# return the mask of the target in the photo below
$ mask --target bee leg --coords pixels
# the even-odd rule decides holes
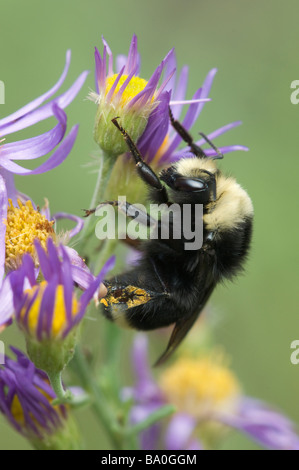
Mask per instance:
[[[173,127],[183,140],[187,143],[191,150],[193,154],[200,158],[207,158],[206,154],[205,153],[199,146],[195,144],[193,139],[192,137],[182,125],[179,121],[175,120],[175,119],[172,112],[170,107],[169,106],[169,111],[170,121]]]
[[[173,127],[181,137],[189,146],[192,152],[195,155],[200,158],[208,158],[204,151],[195,143],[192,137],[182,125],[179,121],[175,120],[172,112],[169,106],[169,111],[170,121]],[[211,141],[204,133],[200,132],[200,134],[203,138],[211,147],[216,152],[217,156],[211,158],[215,159],[223,159],[223,155],[220,151]]]
[[[137,170],[139,175],[144,182],[158,193],[161,203],[168,203],[169,201],[168,195],[166,189],[162,184],[159,178],[156,174],[151,168],[143,159],[138,149],[135,144],[125,130],[118,124],[117,117],[111,120],[115,126],[119,129],[123,136],[133,157],[135,161]]]
[[[101,208],[107,205],[110,205],[114,207],[117,207],[119,211],[123,213],[128,217],[132,219],[138,218],[138,222],[145,226],[149,228],[155,227],[161,223],[159,221],[140,209],[133,205],[128,202],[122,201],[109,201],[99,204],[96,208],[87,210],[84,209],[85,213],[85,217],[87,217],[94,213]]]

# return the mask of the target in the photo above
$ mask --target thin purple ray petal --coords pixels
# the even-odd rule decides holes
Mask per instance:
[[[187,66],[184,66],[181,71],[175,91],[172,95],[172,100],[177,101],[179,102],[184,100],[186,93],[188,81],[188,76],[189,70]],[[175,119],[179,119],[180,113],[181,115],[182,106],[177,105],[172,111]]]
[[[167,430],[165,438],[166,450],[186,450],[196,426],[196,420],[191,415],[179,413],[172,418]]]
[[[51,336],[54,311],[55,302],[56,298],[56,291],[58,283],[58,279],[55,275],[47,284],[42,299],[38,316],[38,321],[36,335],[38,340],[41,341],[43,338],[43,334],[46,333],[48,338],[52,337]]]
[[[99,50],[95,47],[94,55],[95,61],[95,82],[96,92],[99,93],[100,93],[100,89],[105,85],[102,86],[101,81],[102,71],[101,73],[102,67],[102,59]]]
[[[22,117],[18,120],[9,124],[3,128],[3,135],[7,135],[33,125],[50,117],[53,116],[53,101],[50,101],[41,107],[31,112]],[[55,103],[56,103],[58,107],[63,109],[67,107],[74,99],[77,95],[81,89],[84,83],[89,72],[87,71],[82,73],[69,89],[64,93],[55,99]]]
[[[14,160],[30,160],[38,158],[47,154],[50,152],[60,143],[64,136],[66,131],[67,117],[64,111],[53,104],[53,112],[59,123],[59,124],[49,131],[41,135],[24,140],[6,144],[1,147],[0,160],[0,165],[3,158],[7,158]]]
[[[104,45],[106,48],[109,59],[108,60],[108,74],[109,76],[113,75],[113,55],[111,50],[107,42],[102,35],[102,41]]]
[[[122,68],[115,80],[112,86],[107,95],[106,100],[108,102],[110,101],[117,86],[121,77],[122,77],[124,70],[124,68]]]
[[[0,291],[0,326],[2,326],[6,324],[10,321],[14,313],[14,309],[13,294],[11,285],[9,277],[6,277],[3,282]]]
[[[166,84],[165,85],[165,90],[168,91],[172,91],[175,87],[175,73],[173,73],[173,71],[175,72],[176,71],[177,63],[176,59],[175,50],[176,49],[172,48],[167,55],[163,61],[165,70],[165,78],[169,77]]]
[[[71,52],[69,49],[66,54],[66,62],[65,67],[61,76],[57,83],[51,89],[41,96],[23,107],[16,112],[0,120],[0,130],[6,125],[16,121],[23,117],[38,107],[44,102],[50,98],[56,93],[63,83],[65,79],[69,69],[71,58]],[[7,135],[7,133],[4,134]]]
[[[76,226],[69,233],[69,237],[72,238],[82,231],[83,227],[84,227],[84,223],[83,219],[78,216],[71,214],[69,214],[64,212],[60,212],[53,215],[53,219],[56,220],[67,219],[72,221],[76,223]]]
[[[237,127],[243,123],[241,121],[237,121],[232,123],[231,123],[220,128],[207,135],[208,138],[212,141],[221,135],[236,127]],[[207,142],[203,138],[196,142],[197,145],[201,146],[205,144]]]
[[[63,141],[58,148],[52,155],[48,160],[34,170],[30,170],[23,167],[10,160],[4,160],[1,164],[5,169],[13,173],[21,175],[35,175],[44,173],[55,168],[61,164],[65,160],[72,149],[77,136],[78,130],[78,124],[72,128],[72,129],[68,135]]]
[[[7,198],[12,200],[13,205],[16,206],[19,193],[16,189],[14,179],[14,175],[6,170],[0,166],[0,175],[4,180],[6,188],[7,194]]]
[[[117,97],[121,98],[122,95],[125,90],[136,73],[137,69],[137,65],[130,73],[120,88],[116,95]]]
[[[137,37],[134,33],[133,35],[129,50],[127,61],[124,73],[127,75],[129,75],[133,68],[134,69],[135,69],[137,65],[137,53],[138,55],[137,48]]]
[[[71,325],[72,319],[72,311],[73,289],[73,283],[71,265],[68,255],[63,246],[62,247],[63,259],[61,268],[62,272],[62,283],[64,287],[64,299],[66,311],[67,319],[67,325]]]
[[[167,85],[173,76],[175,75],[176,69],[173,69],[170,73],[165,79],[161,85],[155,97],[156,100],[160,100],[159,99],[164,90],[167,91],[169,91],[167,87]]]
[[[5,221],[7,218],[7,209],[8,203],[6,185],[3,177],[0,174],[0,288],[2,284],[5,271],[5,240],[6,228]]]

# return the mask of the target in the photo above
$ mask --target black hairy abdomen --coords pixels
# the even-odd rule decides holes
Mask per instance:
[[[253,223],[252,218],[247,218],[241,223],[232,229],[221,233],[221,235],[215,246],[216,251],[215,256],[214,276],[217,281],[222,280],[224,278],[230,279],[243,270],[243,267],[248,255],[250,247],[252,235]]]

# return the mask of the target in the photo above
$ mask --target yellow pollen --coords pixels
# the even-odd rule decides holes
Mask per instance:
[[[36,336],[40,313],[41,304],[44,292],[47,286],[47,281],[42,281],[39,285],[35,286],[31,289],[26,291],[28,297],[25,305],[22,310],[19,321],[22,327],[22,323],[25,322],[28,329],[32,336]],[[57,338],[63,334],[67,326],[67,316],[64,295],[64,288],[62,285],[58,285],[55,296],[54,310],[50,332],[51,334],[51,338]],[[73,293],[72,306],[72,316],[75,317],[79,310],[78,301]],[[26,310],[37,290],[38,290],[38,293],[30,308],[27,319],[25,318]],[[44,329],[48,331],[46,319]]]
[[[140,77],[134,76],[129,83],[123,92],[120,101],[120,106],[122,107],[134,98],[138,94],[144,89],[148,82]],[[105,97],[112,87],[118,75],[114,74],[106,79],[106,86]],[[115,95],[120,89],[123,84],[128,77],[127,75],[123,75],[120,79],[114,91],[112,99]]]
[[[175,364],[165,371],[160,381],[161,386],[168,400],[173,404],[177,406],[179,410],[189,413],[198,417],[202,417],[215,411],[220,410],[224,412],[228,407],[232,407],[237,402],[240,395],[240,386],[234,374],[223,363],[223,359],[216,356],[208,356],[199,358],[180,358]]]
[[[54,221],[50,222],[38,211],[34,209],[31,201],[27,201],[24,205],[19,199],[18,202],[19,207],[15,207],[10,199],[7,214],[7,220],[3,222],[6,224],[6,264],[7,270],[16,269],[20,263],[22,256],[27,252],[35,258],[35,248],[33,243],[35,239],[39,240],[43,248],[46,248],[46,242],[49,237],[55,239],[55,233],[53,227]]]

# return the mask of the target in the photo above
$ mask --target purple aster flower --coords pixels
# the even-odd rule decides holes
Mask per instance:
[[[61,212],[51,216],[48,201],[46,201],[45,207],[39,210],[31,200],[26,196],[22,196],[22,200],[18,198],[18,206],[15,207],[10,199],[6,217],[6,222],[2,226],[6,228],[5,239],[5,252],[4,267],[0,266],[7,272],[17,269],[22,263],[23,256],[27,253],[33,258],[36,268],[40,267],[39,266],[38,258],[33,241],[38,240],[45,249],[48,238],[51,238],[58,247],[60,255],[62,255],[62,248],[58,245],[67,243],[70,239],[79,233],[83,227],[83,223],[82,219],[74,215]],[[0,332],[10,324],[14,309],[10,282],[5,278],[0,288]],[[72,247],[64,246],[64,249],[67,253],[71,261],[74,270],[78,270],[79,276],[74,273],[74,280],[82,289],[86,289],[94,278],[84,262],[77,252]],[[68,219],[73,221],[76,225],[72,230],[58,234],[55,229],[55,221],[61,219]]]
[[[169,103],[163,102],[160,106],[164,108],[164,112],[160,114],[155,125],[150,122],[154,115],[149,120],[148,125],[138,143],[138,147],[141,153],[149,163],[153,161],[159,166],[162,166],[180,159],[191,153],[188,147],[178,151],[178,147],[182,139],[172,127],[168,118],[168,103],[170,105],[173,115],[176,120],[180,120],[182,111],[184,105],[188,104],[190,105],[182,122],[182,124],[188,132],[196,122],[209,96],[211,88],[217,69],[212,69],[208,74],[202,86],[194,94],[191,100],[186,100],[185,96],[188,82],[188,67],[184,66],[182,69],[177,81],[174,73],[165,88],[165,92],[172,94]],[[228,131],[240,125],[241,121],[237,121],[224,126],[208,134],[209,139],[213,141],[218,137]],[[232,145],[218,148],[224,154],[232,151],[241,150],[248,150],[248,148],[240,145]],[[167,65],[169,69],[176,69],[176,59],[174,51],[170,51]],[[204,150],[207,156],[215,156],[216,153],[214,149],[209,148]],[[195,144],[202,146],[206,143],[204,139],[200,139]]]
[[[133,365],[136,377],[136,385],[130,390],[130,395],[135,401],[132,411],[132,419],[141,421],[159,406],[170,402],[177,407],[178,413],[172,418],[163,436],[162,425],[150,428],[141,437],[142,449],[158,448],[161,442],[166,450],[190,450],[201,449],[202,445],[196,437],[197,430],[203,425],[210,423],[218,424],[220,433],[222,425],[241,431],[267,449],[280,450],[299,450],[299,437],[292,422],[279,412],[274,410],[265,403],[246,397],[241,393],[237,380],[232,372],[221,362],[221,358],[204,357],[199,359],[181,358],[163,372],[159,385],[152,377],[147,357],[147,342],[144,336],[138,335],[135,341],[133,349]]]
[[[91,93],[89,98],[98,104],[94,134],[96,142],[109,154],[118,155],[126,152],[127,148],[121,136],[111,123],[111,118],[120,117],[120,122],[136,143],[147,127],[147,136],[160,135],[161,127],[165,127],[168,116],[168,107],[170,100],[169,84],[175,72],[176,65],[173,59],[173,50],[169,52],[154,72],[148,82],[139,76],[140,66],[140,58],[137,48],[137,36],[133,35],[128,55],[127,57],[122,55],[116,58],[116,72],[114,72],[113,61],[113,55],[106,41],[103,39],[104,48],[102,57],[96,47],[95,52],[95,71],[96,93]],[[164,72],[164,76],[160,87],[159,82]]]
[[[66,62],[64,70],[59,80],[49,91],[12,114],[0,120],[0,213],[1,221],[6,219],[9,198],[16,206],[18,197],[23,197],[16,189],[14,183],[14,174],[25,175],[41,174],[55,168],[63,162],[70,152],[74,144],[78,130],[78,125],[74,126],[66,137],[67,117],[63,110],[72,102],[85,82],[88,72],[84,71],[67,91],[53,98],[62,85],[68,72],[72,53],[68,51],[66,57]],[[53,129],[39,136],[15,142],[7,142],[9,135],[13,133],[31,126],[52,116],[56,118],[58,123]],[[2,283],[4,271],[5,249],[5,237],[6,227],[2,222],[0,228],[0,283]],[[30,170],[16,163],[15,160],[34,160],[48,154],[54,150],[53,154],[44,162],[34,170]]]
[[[68,363],[73,357],[78,338],[79,327],[88,306],[93,297],[97,302],[101,293],[100,286],[108,271],[113,267],[114,259],[110,259],[96,278],[79,266],[73,265],[64,247],[56,248],[50,237],[47,242],[47,250],[43,249],[39,243],[35,241],[35,248],[37,252],[40,270],[43,280],[39,283],[38,273],[31,255],[26,254],[23,258],[21,267],[7,275],[5,286],[8,291],[2,295],[6,304],[6,309],[0,308],[0,325],[5,325],[10,321],[13,313],[17,323],[25,336],[28,355],[35,365],[46,372],[57,397],[63,402],[72,398],[70,392],[65,392],[62,383],[61,374]],[[80,298],[76,296],[74,281],[82,285],[87,283],[86,288]],[[9,311],[8,304],[13,300],[13,310]],[[8,278],[10,285],[6,282]]]
[[[67,251],[63,246],[57,248],[50,237],[47,242],[47,250],[43,249],[39,243],[35,242],[35,248],[37,252],[40,270],[44,280],[38,283],[35,264],[31,256],[25,254],[21,267],[8,275],[12,289],[16,321],[27,336],[32,337],[39,342],[50,340],[63,340],[83,319],[87,306],[97,292],[102,281],[113,265],[114,259],[109,260],[96,278],[84,268],[72,264]],[[79,300],[78,300],[74,290],[74,282],[86,287]]]
[[[15,348],[11,348],[16,357],[15,361],[6,356],[4,365],[0,367],[0,411],[7,419],[14,429],[31,442],[35,448],[45,450],[51,450],[60,448],[69,449],[76,449],[78,446],[76,431],[68,410],[64,405],[54,406],[50,403],[57,397],[50,385],[46,374],[42,371],[37,369],[31,361],[20,351]]]

